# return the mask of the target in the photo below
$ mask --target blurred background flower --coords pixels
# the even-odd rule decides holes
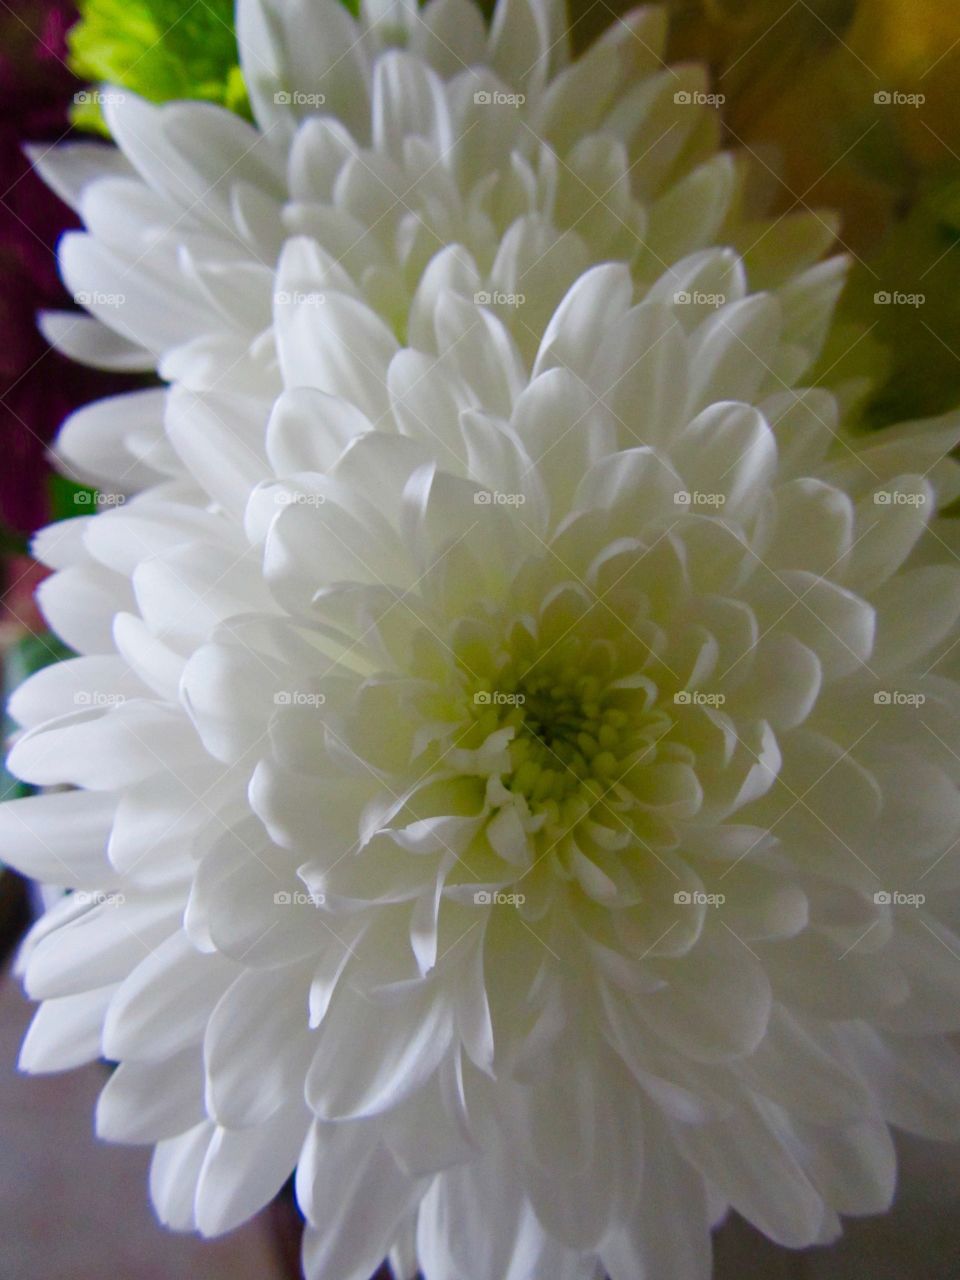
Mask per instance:
[[[70,63],[76,73],[88,81],[122,86],[154,102],[188,98],[211,101],[248,116],[247,95],[238,63],[233,0],[209,0],[186,6],[182,0],[80,0],[80,19],[68,34]],[[74,104],[73,119],[79,126],[107,132],[96,93]]]
[[[713,69],[730,140],[756,153],[768,167],[771,194],[781,212],[799,206],[837,209],[842,217],[841,240],[856,262],[834,339],[820,368],[870,374],[874,384],[862,407],[866,426],[943,412],[960,400],[960,251],[960,121],[956,89],[960,75],[960,6],[936,0],[670,0],[672,55],[707,60]]]

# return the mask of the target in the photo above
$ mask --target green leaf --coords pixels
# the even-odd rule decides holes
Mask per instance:
[[[79,0],[80,18],[68,35],[71,67],[79,77],[95,83],[105,83],[128,89],[155,103],[192,98],[217,103],[250,118],[249,104],[238,61],[233,0],[208,0],[186,7],[181,0]],[[75,105],[73,116],[76,125],[107,132],[95,93]]]
[[[5,705],[13,691],[31,675],[47,666],[73,656],[72,651],[50,632],[37,635],[27,633],[3,653],[2,674],[3,700]],[[0,800],[24,796],[32,793],[34,789],[15,778],[6,769],[5,764],[0,763]],[[4,711],[3,722],[3,739],[7,740],[16,727]]]
[[[96,491],[90,487],[73,482],[58,473],[51,473],[48,477],[48,486],[50,521],[57,521],[92,514],[96,509]]]

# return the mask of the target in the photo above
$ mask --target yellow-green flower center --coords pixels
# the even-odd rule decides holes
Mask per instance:
[[[599,802],[629,783],[633,771],[648,765],[657,757],[657,741],[670,731],[671,718],[653,703],[655,692],[647,681],[640,686],[605,679],[572,663],[522,670],[510,662],[502,670],[494,687],[480,689],[473,694],[474,717],[483,738],[510,726],[515,731],[508,747],[512,769],[502,780],[508,790],[525,798],[532,813],[545,815],[547,826],[573,826]]]

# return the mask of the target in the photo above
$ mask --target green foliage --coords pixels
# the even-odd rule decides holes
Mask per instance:
[[[2,654],[2,700],[4,705],[12,692],[29,676],[49,665],[75,655],[51,632],[41,635],[25,634]],[[13,798],[29,794],[35,789],[14,778],[6,769],[0,755],[0,800]],[[4,713],[3,722],[3,738],[7,738],[14,726]]]
[[[80,19],[68,34],[71,66],[78,76],[95,83],[106,83],[128,89],[154,102],[188,99],[206,100],[249,117],[249,106],[237,54],[233,0],[203,0],[189,7],[180,0],[79,0]],[[75,106],[74,122],[82,127],[107,132],[96,96]]]
[[[870,340],[885,352],[884,378],[877,380],[864,419],[873,426],[948,412],[960,402],[960,350],[956,341],[960,326],[960,181],[951,174],[925,179],[905,215],[893,225],[880,250],[867,262],[856,262],[839,317],[870,328]],[[898,305],[877,305],[875,299],[880,295],[907,300]]]
[[[52,472],[48,477],[47,486],[48,492],[49,518],[51,522],[91,514],[97,509],[95,503],[95,489],[73,482],[56,472]]]

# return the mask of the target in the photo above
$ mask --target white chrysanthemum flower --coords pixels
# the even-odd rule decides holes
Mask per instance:
[[[548,326],[529,380],[508,330],[492,315],[441,289],[432,308],[433,351],[389,353],[385,327],[358,299],[341,308],[345,345],[305,321],[278,335],[290,385],[264,429],[248,401],[180,395],[168,429],[185,475],[109,512],[52,527],[38,548],[58,569],[40,595],[51,623],[82,656],[31,678],[11,706],[25,728],[9,763],[35,785],[79,787],[0,808],[3,856],[33,876],[77,889],[35,927],[20,962],[29,994],[44,1001],[22,1051],[27,1070],[55,1070],[103,1055],[120,1063],[100,1097],[98,1131],[114,1141],[156,1143],[150,1189],[161,1219],[175,1228],[223,1232],[266,1203],[295,1167],[311,1279],[364,1280],[389,1250],[398,1275],[436,1280],[701,1280],[710,1273],[709,1229],[731,1205],[773,1239],[791,1247],[833,1238],[841,1215],[882,1211],[894,1190],[891,1124],[935,1137],[960,1134],[960,1074],[943,1034],[960,1023],[956,921],[960,688],[955,679],[960,589],[953,525],[935,513],[960,492],[949,450],[960,437],[957,415],[850,442],[837,438],[834,400],[825,390],[791,389],[816,341],[810,310],[763,295],[697,311],[669,300],[679,278],[744,287],[735,259],[701,254],[635,301],[627,267],[596,266],[573,287]]]
[[[327,291],[357,290],[405,341],[425,272],[440,249],[458,243],[470,292],[498,312],[526,356],[534,355],[550,314],[573,280],[593,263],[628,261],[639,283],[650,283],[679,258],[709,245],[732,244],[747,255],[752,289],[777,287],[818,260],[836,233],[833,221],[810,211],[760,224],[744,191],[745,165],[718,149],[719,122],[701,66],[668,67],[662,60],[664,12],[644,8],[619,21],[583,57],[570,62],[562,0],[500,0],[488,31],[473,0],[365,4],[361,20],[350,17],[340,0],[239,0],[240,51],[257,118],[256,127],[213,105],[190,102],[154,107],[125,92],[107,92],[104,110],[119,149],[77,142],[36,154],[40,171],[82,217],[87,230],[65,236],[59,253],[64,280],[91,315],[49,314],[44,330],[58,348],[78,359],[111,368],[158,370],[165,381],[275,395],[282,381],[273,335],[285,312],[305,299],[321,310]],[[61,453],[83,478],[133,491],[164,468],[160,431],[162,389],[89,407],[78,413],[61,440]],[[306,276],[276,272],[285,245],[299,237],[313,247],[313,267]]]

